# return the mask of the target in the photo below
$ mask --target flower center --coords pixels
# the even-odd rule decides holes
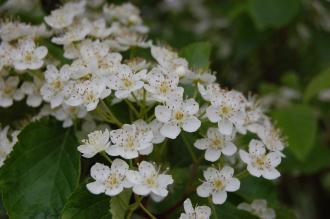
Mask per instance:
[[[61,81],[60,80],[56,80],[51,83],[53,84],[51,84],[54,89],[59,89],[63,88],[63,85]]]
[[[224,185],[222,181],[219,179],[217,179],[213,181],[213,185],[214,189],[218,191],[223,189]]]
[[[229,106],[223,105],[219,107],[218,113],[223,116],[225,117],[229,116],[229,115],[233,110],[233,108]]]
[[[120,179],[118,175],[115,173],[111,173],[111,174],[108,179],[107,179],[105,183],[107,187],[114,187],[120,183]]]
[[[128,136],[128,137],[125,144],[124,145],[124,149],[129,150],[131,150],[135,148],[135,140],[134,142],[135,138],[132,136]]]
[[[33,59],[33,57],[31,53],[29,52],[27,52],[24,57],[24,61],[27,62],[31,62]]]
[[[223,143],[222,139],[218,138],[216,138],[212,140],[212,146],[214,149],[218,149],[222,148]]]
[[[146,178],[145,180],[145,184],[148,186],[153,188],[157,186],[157,180],[156,182],[157,176],[158,175],[153,174],[152,175]]]
[[[14,88],[10,86],[6,86],[3,91],[4,91],[4,93],[8,95],[12,93],[14,90]]]
[[[179,111],[175,113],[175,119],[179,121],[183,119],[184,115],[184,113],[180,111]]]
[[[167,83],[166,82],[162,82],[159,88],[160,92],[164,94],[167,93],[168,93],[169,89],[169,87]]]
[[[125,87],[127,87],[127,88],[132,86],[133,84],[132,80],[128,79],[129,78],[124,78],[123,81]]]

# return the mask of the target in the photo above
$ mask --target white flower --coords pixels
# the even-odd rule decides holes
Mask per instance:
[[[179,77],[174,75],[168,74],[169,75],[164,74],[165,69],[164,69],[160,67],[156,67],[151,70],[149,74],[148,72],[147,78],[148,84],[145,84],[144,87],[148,92],[152,94],[152,98],[156,99],[157,101],[164,102],[174,97],[175,96],[182,96],[184,91],[183,87],[178,87],[179,81]]]
[[[170,100],[164,105],[158,105],[155,109],[155,115],[158,121],[162,122],[164,124],[160,131],[162,135],[169,138],[174,139],[179,135],[182,129],[187,132],[194,132],[200,127],[201,123],[199,119],[194,115],[198,113],[199,107],[198,103],[193,99],[188,99],[183,101],[181,98],[176,100]]]
[[[222,89],[221,88],[219,84],[215,83],[209,84],[205,86],[204,86],[200,83],[198,83],[198,90],[203,98],[204,99],[208,101],[213,102],[219,97],[222,96],[225,91]]]
[[[244,124],[245,118],[245,109],[244,98],[240,92],[234,91],[227,91],[229,92],[224,92],[222,96],[220,96],[215,100],[212,103],[206,110],[206,114],[208,118],[211,122],[217,122],[218,124],[219,130],[222,134],[229,135],[234,131],[234,125],[238,130]]]
[[[233,177],[234,171],[234,169],[228,166],[224,166],[222,169],[218,170],[214,168],[210,167],[206,169],[203,173],[204,177],[206,181],[201,184],[201,185],[197,187],[197,195],[201,197],[207,197],[212,196],[212,199],[213,203],[218,204],[223,204],[225,201],[227,197],[227,192],[233,192],[238,190],[240,186],[240,181],[236,178]]]
[[[122,192],[124,188],[130,188],[131,186],[126,177],[127,172],[129,167],[127,163],[123,160],[116,158],[112,163],[110,169],[109,167],[99,163],[96,163],[91,169],[91,177],[96,181],[86,184],[87,188],[91,193],[96,194],[105,193],[106,195],[113,196],[117,195]]]
[[[78,150],[82,153],[83,153],[82,157],[90,158],[94,156],[98,153],[104,151],[105,151],[109,148],[110,144],[109,139],[110,141],[110,135],[108,129],[104,129],[106,130],[103,132],[100,130],[95,131],[88,134],[88,139],[86,139],[82,140],[83,144],[78,147]]]
[[[12,52],[14,48],[8,43],[6,42],[1,42],[0,47],[0,71],[4,67],[12,65],[13,61],[13,59]]]
[[[111,28],[107,28],[106,23],[106,21],[102,18],[99,19],[92,22],[92,28],[90,33],[88,34],[91,36],[92,36],[96,38],[103,39],[109,36],[113,31],[113,29]]]
[[[173,74],[176,76],[182,77],[190,71],[188,68],[188,64],[187,60],[184,59],[179,57],[177,53],[166,48],[165,47],[151,46],[151,52],[152,56],[156,59],[159,64],[171,74]]]
[[[13,147],[17,142],[17,136],[19,133],[19,131],[13,131],[11,135],[11,139],[8,138],[8,134],[9,126],[7,126],[1,130],[0,131],[0,167],[2,166],[7,157],[10,153],[12,151]]]
[[[42,96],[45,101],[50,102],[51,108],[54,108],[59,106],[64,100],[65,92],[64,92],[68,79],[69,81],[71,71],[68,65],[65,65],[61,67],[60,71],[53,65],[48,65],[45,74],[46,83],[41,87],[40,92]]]
[[[69,105],[72,106],[78,106],[83,105],[86,107],[87,111],[91,111],[95,109],[100,99],[103,99],[111,94],[111,90],[107,88],[105,83],[107,83],[101,78],[93,77],[89,79],[86,79],[83,78],[79,80],[71,81],[70,85],[69,85],[65,95],[69,96],[68,97],[65,102]]]
[[[70,44],[74,42],[83,40],[91,31],[92,27],[91,23],[86,19],[82,19],[81,21],[79,20],[75,21],[70,27],[67,31],[60,35],[56,37],[53,37],[51,40],[53,43],[61,45],[66,45]]]
[[[271,152],[267,154],[266,153],[265,145],[261,141],[252,139],[249,144],[249,153],[243,150],[239,150],[240,157],[247,165],[247,169],[251,175],[258,177],[263,176],[264,178],[272,180],[278,178],[280,175],[279,171],[275,169],[280,163],[281,162],[281,158],[280,154],[275,152]]]
[[[124,4],[117,6],[112,4],[110,5],[105,5],[103,8],[103,13],[105,14],[106,18],[110,20],[111,21],[116,20],[125,25],[134,25],[141,24],[142,20],[140,16],[140,12],[138,8],[132,4],[130,3],[124,3]]]
[[[154,144],[158,144],[164,141],[165,139],[165,137],[161,135],[160,130],[162,126],[162,123],[161,123],[155,119],[151,122],[149,124],[143,120],[141,119],[137,120],[134,123],[136,126],[137,131],[143,134],[148,132],[151,131],[152,131],[153,135],[152,143]],[[148,150],[151,150],[152,152],[153,147],[152,147]]]
[[[110,136],[111,140],[114,145],[111,145],[107,151],[106,151],[109,155],[114,156],[120,156],[126,159],[132,159],[138,157],[140,153],[142,155],[151,153],[150,148],[151,146],[151,151],[153,146],[151,142],[153,138],[152,131],[142,132],[138,131],[135,124],[130,125],[125,123],[121,129],[114,130],[110,132]]]
[[[13,100],[17,100],[18,101],[23,99],[25,97],[24,96],[23,92],[19,89],[18,88],[19,82],[19,78],[16,76],[11,76],[4,80],[0,77],[0,106],[3,107],[8,107],[12,105],[13,104]]]
[[[69,26],[72,24],[75,17],[76,16],[83,13],[85,9],[85,1],[80,1],[78,2],[71,2],[67,3],[61,8],[52,11],[50,15],[45,17],[44,19],[47,24],[53,28],[57,29],[61,29]]]
[[[15,69],[20,70],[24,70],[29,69],[34,70],[38,69],[42,67],[44,63],[43,59],[45,58],[48,52],[47,48],[44,46],[37,47],[35,43],[32,39],[19,40],[17,48],[13,51],[14,65]]]
[[[225,155],[230,156],[234,154],[237,150],[237,149],[233,142],[232,142],[235,136],[235,132],[231,135],[224,135],[219,132],[218,128],[212,128],[212,127],[208,129],[207,134],[207,138],[200,139],[195,142],[194,145],[197,148],[201,150],[206,150],[205,155],[205,159],[209,161],[213,162],[219,159],[222,152]]]
[[[42,97],[40,93],[40,89],[43,83],[39,78],[35,77],[33,78],[33,82],[27,81],[24,82],[20,88],[23,93],[27,95],[27,102],[26,100],[27,105],[33,107],[37,107],[41,105],[42,101]]]
[[[138,171],[129,170],[127,173],[128,180],[132,183],[133,187],[133,192],[138,195],[145,196],[150,194],[152,198],[156,201],[158,201],[167,196],[168,194],[167,186],[173,183],[173,180],[171,175],[164,174],[160,173],[158,169],[151,163],[146,161],[142,161],[138,167]]]
[[[35,38],[40,36],[47,37],[51,34],[51,31],[47,30],[45,24],[36,25],[32,25],[19,22],[15,21],[16,22],[9,21],[7,22],[1,22],[0,27],[0,38],[1,38],[3,42],[8,42],[19,39],[24,37]]]
[[[239,209],[247,211],[257,216],[261,219],[274,219],[276,218],[276,214],[274,210],[271,208],[267,208],[267,201],[263,199],[256,199],[250,204],[244,202],[239,204],[237,207]]]
[[[285,144],[280,134],[280,130],[276,129],[270,122],[271,121],[267,120],[267,124],[265,121],[264,125],[257,126],[257,128],[256,132],[258,136],[263,142],[268,150],[275,152],[277,152],[283,156],[285,156],[280,152],[284,149],[285,145]]]
[[[186,199],[183,204],[184,204],[184,207],[185,213],[181,213],[179,219],[209,219],[211,214],[211,209],[207,206],[198,206],[194,208],[193,207],[190,199]]]
[[[82,106],[78,106],[76,107],[74,106],[70,106],[66,104],[62,104],[61,106],[54,109],[53,110],[49,109],[50,112],[49,113],[54,116],[57,120],[62,121],[63,121],[63,127],[69,127],[73,125],[73,120],[77,118],[81,118],[85,117],[87,113],[86,108]]]
[[[127,65],[122,64],[118,69],[118,72],[112,77],[110,78],[110,82],[109,86],[114,90],[115,90],[115,96],[120,99],[123,99],[128,97],[130,93],[139,89],[143,87],[144,83],[144,82],[141,80],[145,78],[147,70],[142,70],[138,72],[135,72]]]
[[[204,85],[204,84],[206,85],[214,83],[216,79],[216,77],[215,75],[208,72],[202,72],[188,71],[184,78],[179,81],[182,83],[189,84],[194,83]]]

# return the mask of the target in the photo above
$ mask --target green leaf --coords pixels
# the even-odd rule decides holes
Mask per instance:
[[[256,219],[259,218],[246,211],[241,210],[237,209],[237,207],[232,204],[228,202],[226,202],[222,205],[218,206],[215,207],[218,218],[233,219],[243,219],[241,218],[248,219]],[[214,214],[214,212],[211,213]]]
[[[80,172],[80,156],[76,148],[78,144],[72,129],[63,129],[61,124],[48,119],[43,119],[26,126],[18,137],[18,141],[9,157],[0,171],[0,183],[3,194],[4,205],[10,218],[14,219],[27,218],[59,218],[62,209],[65,203],[78,184]]]
[[[110,197],[103,194],[99,195],[95,195],[89,192],[86,188],[86,184],[83,184],[71,195],[63,210],[61,219],[82,219],[99,218],[110,219],[111,215],[108,208],[109,208]]]
[[[125,190],[118,195],[112,198],[110,202],[110,210],[113,219],[124,219],[127,211],[129,207],[129,203],[130,199],[132,193],[131,190]]]
[[[276,219],[297,219],[297,217],[293,212],[293,211],[287,208],[279,207],[275,207],[274,209],[276,213]]]
[[[240,188],[237,192],[237,194],[243,198],[246,202],[251,202],[255,199],[265,199],[269,202],[272,203],[276,203],[277,201],[276,192],[274,184],[270,181],[265,180],[261,178],[258,178],[250,176],[245,178],[241,179],[241,184]]]
[[[274,28],[280,28],[286,25],[298,14],[300,6],[300,0],[250,0],[250,5],[249,3],[248,11],[252,17],[257,27],[262,30],[269,27]]]
[[[305,101],[309,101],[312,97],[316,95],[322,90],[328,88],[330,88],[330,69],[328,69],[322,72],[313,79],[308,85],[305,91],[305,96],[304,94]]]
[[[273,117],[278,124],[278,126],[283,132],[283,133],[288,139],[289,150],[291,150],[294,156],[301,161],[305,160],[313,148],[315,141],[315,137],[317,129],[317,121],[312,108],[306,105],[294,105],[287,108],[277,110],[272,113]]]
[[[208,42],[198,42],[196,43],[190,44],[182,49],[180,52],[180,56],[186,58],[189,63],[190,67],[195,68],[203,69],[207,70],[209,68],[210,62],[209,62],[211,51],[211,44]]]

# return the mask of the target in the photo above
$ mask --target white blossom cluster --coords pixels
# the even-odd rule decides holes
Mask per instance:
[[[281,175],[276,168],[280,163],[283,156],[282,151],[285,145],[278,130],[274,127],[262,108],[254,98],[246,98],[240,91],[223,89],[216,81],[216,76],[206,71],[195,71],[189,68],[188,61],[171,48],[155,44],[147,38],[148,29],[143,23],[138,9],[130,3],[119,5],[104,5],[100,14],[92,10],[85,0],[67,3],[44,18],[46,25],[33,26],[16,22],[4,22],[0,29],[1,44],[0,55],[0,107],[8,107],[25,97],[28,106],[41,108],[39,116],[52,115],[66,127],[73,125],[76,118],[85,118],[92,111],[106,117],[106,121],[118,129],[93,130],[78,148],[84,158],[90,158],[100,154],[112,160],[111,167],[100,163],[93,165],[90,172],[94,181],[87,184],[88,190],[95,194],[105,193],[110,196],[116,196],[125,189],[131,189],[136,195],[149,196],[156,201],[161,201],[169,194],[168,187],[175,182],[170,174],[160,171],[160,166],[151,161],[145,161],[157,145],[168,140],[177,139],[182,131],[203,136],[193,144],[198,150],[205,150],[205,160],[212,163],[203,173],[204,178],[196,190],[198,197],[210,197],[214,204],[223,204],[226,200],[228,192],[236,192],[240,187],[239,178],[234,174],[235,164],[219,162],[238,154],[240,158],[247,166],[247,170],[251,175],[268,179],[275,179]],[[123,124],[113,117],[110,105],[103,102],[106,98],[113,104],[123,101],[127,104],[138,119],[130,124]],[[209,218],[211,209],[202,206],[193,209],[190,200],[184,203],[185,213],[180,218]],[[66,62],[61,61],[48,51],[46,47],[38,43],[38,38],[49,38],[52,43],[63,49]],[[137,46],[149,50],[153,60],[138,58],[125,58],[125,51]],[[247,151],[236,141],[236,137],[252,132],[256,137],[251,140]],[[184,86],[192,86],[196,91],[196,95],[188,97]],[[203,122],[210,124],[205,135],[200,128]],[[104,107],[111,112],[103,112]],[[151,117],[146,116],[154,110]]]
[[[269,208],[267,206],[267,201],[263,199],[256,199],[250,204],[244,202],[239,204],[237,207],[239,209],[247,211],[261,219],[274,219],[276,218],[276,214],[274,210],[275,209]]]

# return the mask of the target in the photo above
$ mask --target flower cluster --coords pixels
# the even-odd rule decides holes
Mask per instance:
[[[239,209],[247,211],[260,218],[261,219],[274,219],[276,218],[276,214],[274,210],[272,208],[268,208],[267,205],[267,201],[262,199],[255,199],[251,204],[245,203],[241,203],[236,207]]]
[[[5,22],[0,29],[1,44],[0,49],[0,107],[8,107],[26,97],[26,104],[31,107],[40,107],[40,113],[36,117],[51,115],[63,123],[64,128],[73,125],[77,119],[90,119],[108,123],[112,129],[92,130],[78,148],[84,158],[91,158],[101,153],[111,163],[111,167],[97,162],[92,166],[90,172],[94,181],[87,184],[88,190],[94,194],[104,193],[110,196],[116,196],[126,189],[130,189],[138,196],[150,196],[155,201],[161,201],[170,193],[168,187],[175,182],[171,175],[160,171],[160,166],[151,161],[150,156],[159,145],[178,138],[183,130],[188,135],[200,136],[192,145],[201,150],[205,150],[205,165],[209,165],[203,173],[204,181],[195,189],[199,197],[211,197],[212,203],[221,204],[227,200],[227,192],[236,192],[240,187],[240,181],[234,173],[239,168],[227,160],[235,156],[247,164],[247,170],[251,175],[268,179],[275,179],[281,175],[276,169],[282,160],[285,144],[278,130],[274,127],[262,108],[254,98],[247,98],[240,92],[223,88],[216,81],[215,75],[203,70],[190,68],[187,60],[179,56],[174,49],[154,43],[147,39],[148,28],[144,25],[138,8],[129,3],[121,5],[103,5],[102,12],[96,14],[85,0],[67,3],[44,18],[45,24],[34,26],[17,22]],[[185,213],[180,218],[208,218],[211,210],[204,205],[193,209],[190,199],[184,202]],[[126,104],[130,115],[130,122],[122,122],[112,111],[112,105]],[[152,60],[135,56],[128,58],[126,53],[133,48],[138,48],[150,53]],[[247,153],[236,137],[252,133],[257,137],[249,142]],[[60,58],[44,45],[47,38],[56,47],[63,51],[63,57]],[[2,162],[15,141],[7,141],[3,144],[6,148],[1,155]],[[188,95],[186,87],[191,87],[195,90],[195,95]],[[1,140],[6,139],[8,129],[4,128]],[[201,128],[202,123],[208,127],[205,134]],[[193,149],[189,148],[194,155]]]

